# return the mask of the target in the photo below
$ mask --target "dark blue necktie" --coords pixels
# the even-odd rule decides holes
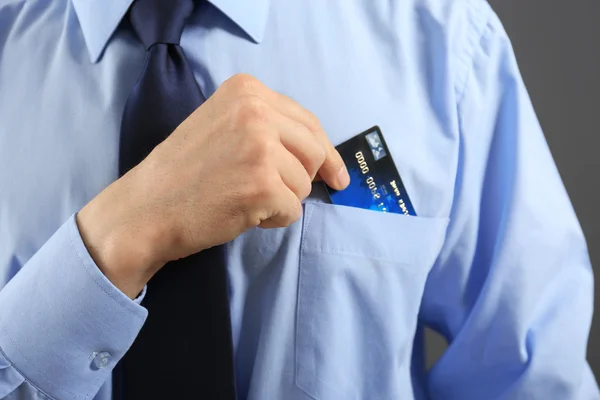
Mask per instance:
[[[227,279],[223,247],[216,247],[165,265],[149,282],[146,296],[142,303],[149,311],[148,318],[134,344],[116,367],[113,374],[113,400],[155,399],[235,399],[235,392]],[[136,0],[129,10],[128,17],[134,31],[147,49],[145,66],[127,101],[122,121],[120,147],[119,168],[121,176],[141,161],[204,101],[186,57],[179,43],[186,19],[194,8],[194,0]]]

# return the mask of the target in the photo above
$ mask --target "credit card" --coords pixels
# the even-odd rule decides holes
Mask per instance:
[[[414,208],[407,193],[385,141],[381,131],[377,125],[352,138],[336,147],[344,161],[350,175],[350,184],[345,190],[337,191],[326,185],[332,204],[334,204],[386,212],[416,216]]]

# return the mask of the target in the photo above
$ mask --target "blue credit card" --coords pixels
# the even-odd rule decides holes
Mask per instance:
[[[344,161],[349,172],[351,181],[348,187],[341,191],[337,191],[327,186],[327,190],[333,204],[415,216],[416,214],[379,127],[375,126],[336,147]]]

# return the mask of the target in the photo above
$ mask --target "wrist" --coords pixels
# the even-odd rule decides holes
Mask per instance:
[[[102,273],[120,290],[132,299],[138,296],[144,286],[150,279],[165,263],[161,261],[156,252],[157,239],[160,235],[155,227],[150,224],[144,224],[138,219],[127,216],[128,207],[123,202],[113,201],[107,201],[110,196],[103,192],[84,207],[76,216],[76,221],[83,241],[90,255]],[[111,191],[110,187],[105,191]]]

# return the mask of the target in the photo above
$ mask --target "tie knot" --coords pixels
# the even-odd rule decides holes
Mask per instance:
[[[129,19],[136,34],[146,47],[148,49],[155,44],[160,43],[179,44],[181,35],[187,18],[193,10],[194,6],[194,0],[135,0],[129,11]]]

